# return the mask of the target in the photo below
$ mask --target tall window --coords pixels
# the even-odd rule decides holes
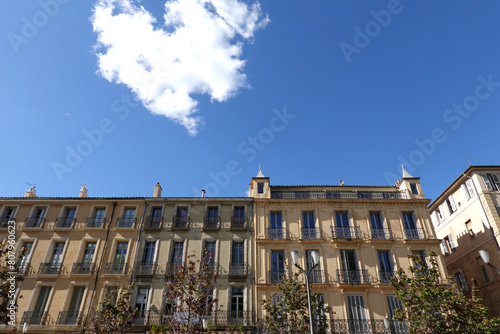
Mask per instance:
[[[461,185],[462,192],[463,192],[466,199],[468,200],[475,195],[475,193],[472,181],[471,179],[468,179],[465,183]]]
[[[71,227],[73,222],[75,218],[76,212],[76,208],[66,208],[65,211],[62,221],[61,227]]]
[[[208,207],[207,212],[208,222],[214,224],[216,224],[218,221],[218,207]]]
[[[128,242],[118,242],[116,248],[116,250],[112,271],[116,273],[122,273],[125,267],[126,257],[127,256]]]
[[[368,325],[363,295],[347,295],[347,301],[348,315],[350,326],[350,332],[355,333],[369,333],[370,329]]]
[[[404,231],[406,239],[423,239],[423,234],[417,227],[415,219],[414,214],[413,212],[403,212],[402,215],[403,217]]]
[[[137,317],[140,318],[145,318],[146,314],[147,303],[149,291],[149,286],[138,286],[135,308],[137,311]]]
[[[264,192],[264,183],[258,183],[257,186],[258,190],[258,194],[263,194]]]
[[[413,194],[418,194],[418,189],[416,184],[412,183],[410,185],[412,193]]]
[[[215,270],[215,264],[216,246],[216,242],[214,241],[206,241],[205,244],[204,262],[207,266],[210,271],[214,272]]]
[[[456,211],[457,210],[455,202],[452,196],[449,196],[445,201],[448,209],[450,213],[450,215]]]
[[[123,227],[132,227],[134,226],[135,218],[135,212],[136,212],[135,208],[125,208],[123,220]]]
[[[154,261],[155,251],[156,242],[154,241],[146,241],[144,246],[144,250],[142,262],[144,264],[150,265],[153,264]]]
[[[152,207],[151,214],[153,224],[154,223],[159,223],[161,222],[162,212],[162,207]]]
[[[400,334],[404,334],[408,333],[408,331],[406,323],[393,320],[394,319],[395,311],[396,309],[403,310],[404,310],[403,306],[400,300],[395,297],[397,296],[393,295],[386,295],[386,299],[388,307],[389,314],[389,318],[391,322],[391,333]]]
[[[285,272],[284,261],[284,251],[282,250],[272,250],[271,253],[271,268],[270,279],[271,283],[280,283],[282,280],[282,276]]]
[[[79,318],[80,312],[80,308],[85,288],[84,286],[75,286],[73,289],[72,297],[71,298],[66,317],[63,317],[63,321],[61,321],[62,323],[67,324],[77,324]]]
[[[283,239],[282,217],[282,212],[280,211],[278,212],[270,212],[270,226],[268,232],[268,237],[271,239]]]
[[[244,228],[245,226],[246,219],[245,216],[245,207],[241,206],[238,206],[233,208],[232,227],[240,228]]]
[[[481,175],[486,186],[488,191],[498,191],[500,188],[500,181],[497,175],[495,174],[487,173],[483,173],[485,174],[481,174]]]
[[[32,315],[29,320],[27,318],[29,324],[43,324],[43,323],[45,316],[45,311],[51,289],[51,286],[42,286],[40,289],[37,300],[34,307]]]
[[[372,238],[375,239],[386,239],[386,235],[385,230],[384,230],[382,221],[381,212],[370,212],[369,214],[371,226],[371,230]]]
[[[180,264],[182,263],[183,255],[183,248],[184,242],[174,242],[171,260],[171,262],[176,264]]]
[[[244,263],[244,242],[233,242],[232,258],[232,262],[235,263]]]
[[[188,219],[188,207],[177,207],[176,212],[176,216],[174,222],[174,227],[178,227],[180,228],[187,227]]]
[[[87,220],[87,227],[102,227],[105,221],[105,208],[96,208],[94,214],[94,215],[91,219]]]
[[[93,266],[93,260],[96,248],[96,242],[87,242],[85,246],[82,262],[80,270],[80,273],[85,274],[83,273],[89,274],[92,272]]]
[[[46,209],[46,207],[40,207],[36,206],[33,211],[32,216],[27,222],[27,227],[41,227],[43,223],[45,215]]]
[[[465,274],[463,270],[460,270],[460,271],[456,273],[453,275],[458,288],[463,289],[461,290],[465,292],[469,290],[468,284],[466,279]]]
[[[336,233],[338,238],[351,238],[351,230],[349,224],[349,217],[348,212],[335,212],[336,228]]]
[[[359,272],[358,267],[357,259],[355,250],[341,250],[341,265],[342,263],[341,277],[340,277],[343,282],[352,283],[360,283],[361,277]]]
[[[0,218],[0,227],[5,226],[10,221],[14,220],[15,207],[5,207]]]
[[[303,221],[302,224],[302,238],[305,239],[312,239],[316,238],[316,233],[315,222],[314,211],[303,211],[302,214]]]
[[[322,277],[319,263],[315,268],[310,274],[309,278],[311,283],[322,283]],[[307,271],[311,270],[313,268],[314,264],[313,256],[313,252],[320,252],[317,250],[306,250],[305,254],[306,256],[306,265]]]
[[[33,247],[33,242],[31,241],[25,241],[22,246],[20,253],[20,257],[18,261],[18,269],[20,273],[24,273],[27,269],[29,264],[30,255]]]
[[[58,273],[61,265],[62,260],[62,256],[65,244],[65,242],[56,242],[54,245],[53,251],[51,256],[50,263],[51,269],[50,267],[51,272],[56,273]]]
[[[243,314],[244,308],[243,310],[244,305],[243,300],[243,290],[242,288],[238,288],[232,287],[231,290],[231,306],[230,313],[231,311],[230,318],[231,319],[230,323],[239,324],[243,325]]]
[[[380,281],[383,283],[390,283],[393,275],[393,270],[394,270],[390,251],[377,251],[379,261],[380,271]]]

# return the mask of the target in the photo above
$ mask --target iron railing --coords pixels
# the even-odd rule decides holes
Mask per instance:
[[[60,273],[61,265],[59,262],[55,263],[49,262],[51,263],[40,263],[40,268],[39,266],[38,274],[48,274],[57,275]]]
[[[231,262],[229,265],[229,275],[232,276],[247,276],[249,273],[249,268],[247,263],[245,262]]]
[[[392,277],[396,276],[394,271],[379,271],[380,282],[383,283],[387,284],[391,283]]]
[[[56,219],[54,227],[59,228],[71,228],[73,227],[73,223],[77,220],[74,218],[58,217]]]
[[[317,239],[321,238],[321,233],[319,228],[301,228],[301,239]]]
[[[56,324],[77,325],[79,324],[82,316],[82,312],[78,311],[60,311],[57,319]]]
[[[385,228],[380,228],[376,229],[372,228],[371,231],[371,237],[372,239],[387,240],[391,239],[391,232],[389,229]]]
[[[106,218],[104,217],[87,217],[85,223],[85,227],[88,228],[100,228],[104,227],[105,222]]]
[[[18,260],[16,264],[18,274],[26,274],[28,271],[29,264],[27,260],[19,259]]]
[[[177,230],[185,229],[189,229],[190,219],[190,217],[188,216],[174,216],[172,220],[172,229],[179,229]]]
[[[26,323],[32,325],[43,325],[46,317],[47,313],[43,311],[25,311],[23,314],[21,321],[22,324]]]
[[[309,283],[313,284],[316,283],[326,283],[326,278],[325,271],[316,269],[315,269],[311,271],[308,278],[309,279]]]
[[[150,230],[161,229],[162,227],[163,221],[163,217],[157,216],[149,216],[145,218],[144,229],[146,230]]]
[[[146,262],[144,261],[137,264],[134,270],[135,275],[139,275],[143,276],[154,275],[156,271],[156,266],[157,266],[156,262]]]
[[[425,234],[422,228],[416,228],[414,229],[404,229],[405,239],[410,240],[426,239],[425,238]]]
[[[157,324],[160,324],[161,321],[159,312],[160,311],[151,309],[149,310],[138,310],[136,317],[132,320],[132,324],[137,326],[146,325],[144,326],[149,326]]]
[[[331,226],[330,233],[331,231],[331,238],[334,239],[362,239],[362,237],[361,230],[359,226],[352,226],[354,227],[349,226],[345,227],[341,226]]]
[[[201,261],[200,264],[200,271],[203,270],[208,270],[211,274],[216,275],[218,275],[219,268],[219,264],[217,262],[205,261]]]
[[[119,228],[135,228],[136,220],[136,218],[134,217],[118,217],[116,223],[116,227]]]
[[[283,283],[286,273],[283,269],[282,271],[276,270],[269,270],[268,273],[269,283],[275,283],[273,284],[279,283]]]
[[[203,225],[203,229],[206,230],[219,230],[220,228],[220,217],[215,217],[205,216],[204,218]]]
[[[370,278],[367,270],[363,269],[364,270],[352,270],[338,269],[336,270],[337,278],[337,282],[340,283],[361,284],[361,283],[366,284],[370,283]]]
[[[383,320],[353,319],[330,319],[330,325],[331,333],[340,334],[389,334],[387,333],[396,334],[408,334],[408,325],[404,322],[399,322],[395,320],[389,320],[389,329],[385,328]]]
[[[42,228],[45,222],[45,218],[41,218],[31,217],[30,218],[26,218],[24,224],[24,228]]]
[[[71,274],[94,275],[95,265],[93,262],[75,262],[72,267]]]
[[[317,198],[330,199],[408,199],[409,197],[406,191],[369,191],[347,190],[338,191],[334,190],[332,191],[271,191],[271,198],[276,199],[313,199]]]
[[[107,274],[111,274],[120,275],[125,274],[127,273],[128,265],[124,262],[108,262],[105,267],[104,269],[104,273]]]
[[[8,222],[10,221],[14,221],[14,219],[6,218],[0,218],[0,228],[7,228],[9,226]]]
[[[231,218],[231,229],[247,229],[248,227],[247,221],[248,223],[248,221],[246,217],[238,216],[233,215]]]
[[[286,228],[268,228],[267,231],[267,235],[269,239],[287,239],[287,233]]]
[[[168,276],[173,276],[179,272],[182,266],[186,265],[182,262],[174,262],[170,261],[166,263],[165,275]]]

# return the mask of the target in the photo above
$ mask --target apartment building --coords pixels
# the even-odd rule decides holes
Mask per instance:
[[[470,294],[472,285],[476,284],[479,290],[479,294],[494,316],[500,316],[500,275],[493,269],[484,263],[478,251],[482,249],[489,251],[490,263],[500,268],[500,249],[499,245],[500,233],[500,166],[470,166],[449,185],[429,206],[429,212],[438,238],[442,240],[441,249],[448,272],[455,280],[457,284],[466,294]]]
[[[325,302],[336,313],[329,315],[331,333],[387,333],[383,318],[393,319],[395,308],[401,307],[401,303],[397,300],[390,282],[392,277],[399,268],[407,270],[410,263],[409,255],[416,254],[425,256],[431,252],[438,254],[440,242],[436,237],[432,227],[427,208],[430,200],[425,198],[419,179],[403,171],[403,179],[395,186],[366,186],[330,185],[307,186],[271,185],[269,177],[265,177],[259,169],[259,174],[250,182],[249,193],[254,199],[255,253],[255,309],[260,320],[264,317],[261,305],[262,298],[276,300],[280,299],[277,286],[288,272],[299,272],[292,262],[291,251],[298,251],[298,265],[307,270],[313,267],[314,253],[319,254],[319,266],[310,273],[311,291],[321,293]],[[407,333],[407,325],[391,322],[392,333]],[[446,275],[443,261],[439,256],[438,263],[442,276]]]
[[[194,255],[194,260],[205,261],[217,276],[217,285],[211,293],[218,300],[212,320],[220,329],[235,324],[251,328],[254,323],[251,269],[252,240],[251,236],[252,198],[183,198],[161,197],[161,186],[156,184],[153,197],[117,198],[105,198],[87,197],[87,188],[83,187],[78,198],[37,197],[33,188],[26,192],[25,197],[0,198],[0,241],[7,238],[7,221],[16,221],[16,251],[19,270],[24,274],[24,280],[17,284],[16,298],[19,306],[16,319],[19,329],[28,324],[30,333],[82,332],[85,321],[97,310],[105,292],[133,284],[132,305],[138,309],[138,316],[134,321],[133,331],[144,333],[152,324],[163,323],[172,315],[172,307],[166,303],[164,296],[166,281],[171,279],[181,263],[185,264],[189,256]],[[0,332],[12,328],[0,323]]]

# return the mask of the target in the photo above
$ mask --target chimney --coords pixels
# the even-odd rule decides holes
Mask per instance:
[[[80,190],[79,196],[77,197],[82,198],[86,198],[88,197],[87,192],[87,188],[85,184],[81,184],[82,188]]]
[[[205,197],[205,191],[203,188],[202,193],[202,197]]]
[[[161,197],[162,188],[159,182],[158,181],[156,185],[155,185],[153,197]]]
[[[28,184],[31,186],[29,190],[27,191],[26,192],[24,196],[26,198],[36,198],[37,196],[36,197],[36,192],[35,187],[37,187],[33,184],[34,185]]]

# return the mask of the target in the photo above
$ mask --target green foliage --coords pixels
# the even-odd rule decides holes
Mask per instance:
[[[152,326],[150,330],[153,333],[164,333],[172,331],[172,327],[168,324],[163,325],[159,324],[156,324]]]
[[[106,293],[95,316],[91,318],[91,321],[85,329],[85,334],[111,334],[118,333],[122,334],[127,333],[131,330],[132,322],[137,316],[137,311],[130,305],[130,297],[132,294],[134,287],[132,286],[127,287],[123,287],[118,295],[118,291],[111,291]]]
[[[282,299],[274,303],[272,299],[262,299],[263,307],[266,313],[264,320],[264,325],[270,334],[292,333],[309,332],[309,316],[306,287],[298,281],[298,274],[296,273],[288,277],[283,276],[283,282],[278,287]],[[314,293],[311,296],[311,304],[313,312],[313,317],[315,329],[315,333],[321,334],[327,332],[328,324],[326,314],[330,312],[330,307],[326,307],[320,297],[320,294]]]
[[[172,280],[166,284],[166,299],[168,304],[175,304],[174,310],[174,314],[166,318],[174,333],[200,333],[205,332],[210,328],[204,329],[202,325],[212,315],[213,309],[217,303],[217,299],[213,298],[213,289],[216,284],[216,276],[209,266],[206,261],[193,261],[194,255],[188,256],[188,262],[186,266],[183,265],[178,267]],[[207,253],[204,257],[207,258]]]
[[[473,283],[472,298],[463,295],[456,285],[440,284],[440,276],[436,260],[436,254],[431,253],[427,263],[420,256],[411,256],[415,265],[408,268],[411,275],[406,274],[403,269],[398,270],[397,276],[393,278],[392,284],[395,288],[397,297],[403,304],[404,310],[397,310],[394,318],[401,321],[406,319],[409,323],[409,334],[433,333],[454,333],[459,334],[468,333],[487,334],[500,333],[500,318],[488,318],[488,308],[481,304],[481,300],[477,296],[477,289]]]

